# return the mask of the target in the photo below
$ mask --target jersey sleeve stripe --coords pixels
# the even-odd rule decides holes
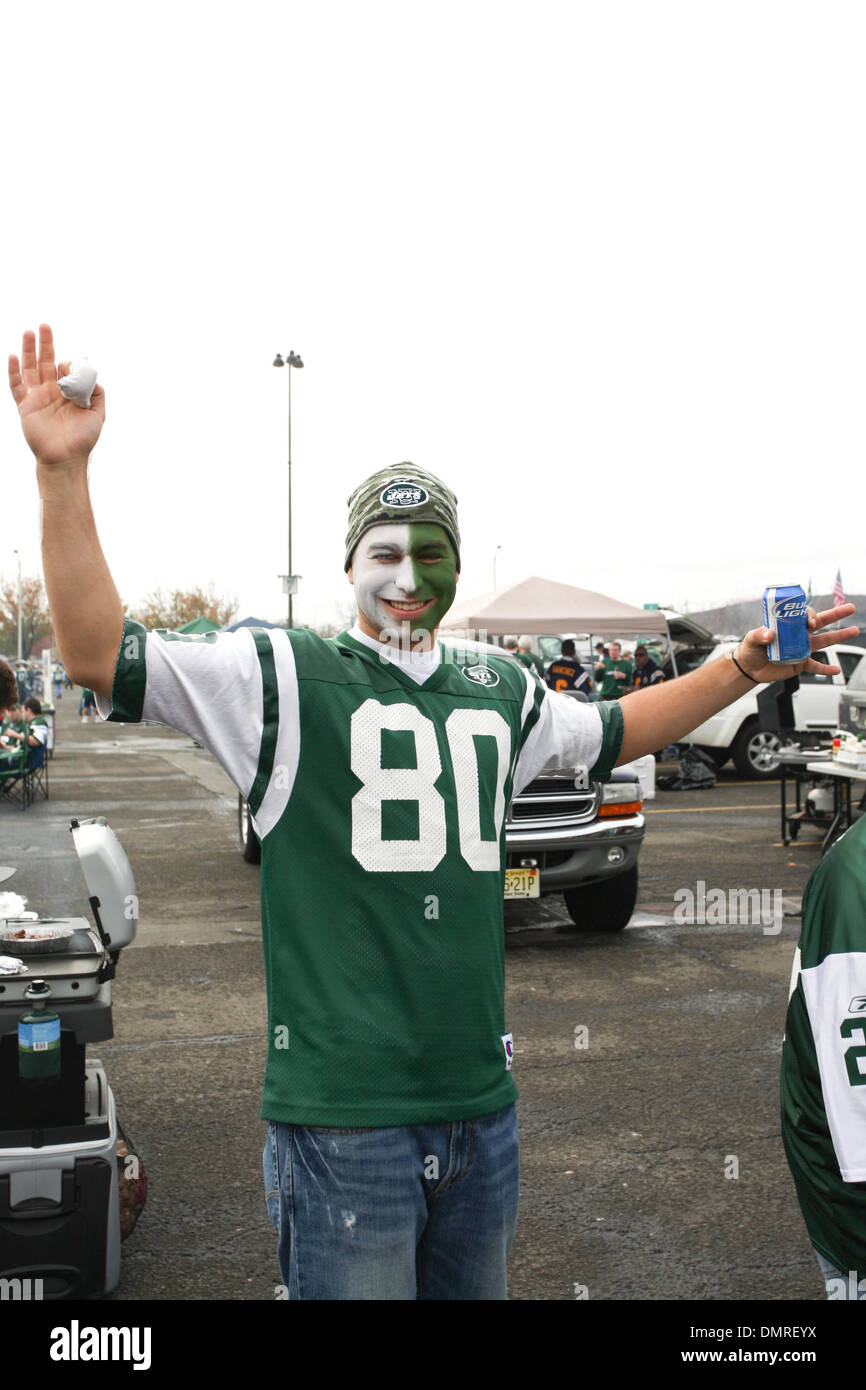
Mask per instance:
[[[266,635],[271,644],[270,658],[273,664],[276,697],[278,701],[278,722],[275,726],[275,742],[269,779],[262,792],[257,809],[251,812],[257,834],[263,839],[278,823],[288,803],[297,773],[300,755],[300,730],[299,693],[294,649],[291,639],[285,630],[269,630]],[[269,729],[266,716],[265,733]]]
[[[526,666],[520,665],[527,687],[521,710],[521,727],[520,736],[514,751],[509,775],[514,779],[521,754],[533,729],[537,726],[543,701],[548,689],[537,681]]]
[[[540,717],[541,706],[546,694],[547,688],[538,681],[526,666],[523,670],[527,686],[527,692],[523,703],[521,717],[521,745],[525,742]]]
[[[624,719],[620,705],[617,700],[599,702],[595,707],[602,720],[602,740],[601,749],[598,759],[590,769],[591,776],[601,779],[607,778],[616,765],[624,735]]]
[[[257,815],[273,773],[279,722],[279,695],[276,674],[274,652],[266,630],[253,629],[252,634],[260,664],[262,677],[263,723],[258,765],[255,778],[248,799],[250,812],[253,817]]]
[[[147,632],[143,625],[129,618],[125,618],[112,691],[110,713],[103,717],[116,722],[134,723],[141,721],[146,687],[146,672],[145,651]],[[97,706],[102,714],[99,697],[97,697]]]

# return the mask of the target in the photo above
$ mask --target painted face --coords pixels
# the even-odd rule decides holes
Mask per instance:
[[[355,587],[361,630],[380,641],[398,640],[404,646],[407,636],[414,647],[420,638],[420,645],[429,645],[430,638],[454,601],[457,580],[456,557],[452,544],[444,528],[434,523],[388,523],[372,527],[362,536],[353,555],[348,577]]]

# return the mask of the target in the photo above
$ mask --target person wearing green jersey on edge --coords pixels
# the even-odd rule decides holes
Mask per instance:
[[[461,563],[455,496],[437,476],[404,462],[362,482],[350,498],[344,566],[358,598],[358,623],[331,641],[305,630],[241,630],[195,638],[147,630],[125,617],[96,533],[87,491],[87,462],[104,422],[105,392],[97,385],[87,409],[62,397],[50,328],[44,325],[9,363],[10,385],[36,465],[42,504],[44,570],[57,644],[70,678],[95,692],[101,717],[128,722],[146,718],[175,726],[209,748],[247,799],[262,851],[261,904],[270,1032],[260,1117],[268,1123],[264,1154],[266,1193],[285,1289],[292,1299],[502,1299],[517,1209],[518,1161],[512,1036],[505,1018],[503,912],[506,806],[547,764],[566,765],[603,779],[615,765],[673,742],[759,682],[805,670],[837,671],[813,662],[767,667],[768,628],[748,633],[735,652],[668,685],[604,705],[587,705],[551,691],[518,661],[438,643],[437,628],[455,595]],[[847,603],[810,619],[813,649],[855,634],[856,628],[815,635],[854,609]]]
[[[819,1263],[830,1300],[866,1300],[866,1071],[863,1066],[866,1048],[866,817],[861,817],[829,850],[811,876],[802,899],[802,926],[794,960],[782,1055],[781,1086],[782,1139],[806,1226]]]

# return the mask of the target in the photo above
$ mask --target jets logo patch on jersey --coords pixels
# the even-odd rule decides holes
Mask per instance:
[[[486,688],[492,688],[500,683],[500,675],[487,666],[478,665],[469,667],[465,666],[461,668],[463,675],[469,680]]]

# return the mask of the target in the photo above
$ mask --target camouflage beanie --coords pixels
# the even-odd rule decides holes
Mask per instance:
[[[355,490],[348,501],[349,512],[344,569],[348,570],[354,550],[364,533],[374,526],[387,523],[398,524],[414,522],[434,523],[443,527],[451,540],[456,554],[458,573],[460,568],[460,539],[457,518],[457,498],[439,478],[405,461],[395,468],[381,470],[370,477]]]

